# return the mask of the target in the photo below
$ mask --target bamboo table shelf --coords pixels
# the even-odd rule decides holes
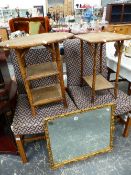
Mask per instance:
[[[116,99],[118,92],[118,80],[119,76],[121,59],[122,53],[123,44],[124,40],[128,40],[131,39],[131,37],[130,35],[126,35],[114,33],[106,32],[99,32],[97,33],[92,33],[76,35],[75,37],[80,39],[81,41],[81,80],[83,80],[84,79],[87,84],[92,88],[92,101],[94,101],[95,93],[95,91],[101,90],[114,88],[114,94]],[[107,42],[112,42],[115,41],[118,43],[118,62],[117,66],[116,77],[115,86],[114,86],[109,82],[101,75],[102,71],[102,56],[103,44]],[[90,49],[94,56],[93,57],[93,74],[90,76],[85,76],[83,77],[83,56],[83,41],[86,41],[88,44]],[[96,70],[97,52],[98,44],[100,44],[100,68],[99,73],[100,74],[96,75]],[[94,48],[93,49],[92,44],[94,44]]]
[[[58,32],[53,33],[48,33],[33,35],[28,36],[2,42],[0,44],[0,48],[6,48],[15,49],[17,57],[17,59],[20,69],[22,77],[23,78],[25,87],[29,101],[31,108],[33,117],[36,114],[35,107],[41,105],[53,102],[62,101],[63,101],[65,107],[67,107],[67,103],[66,101],[64,84],[63,77],[62,67],[60,57],[59,46],[59,42],[69,38],[72,38],[73,36],[74,35],[66,32]],[[28,51],[30,47],[39,46],[42,45],[46,46],[51,52],[52,54],[52,62],[48,62],[34,65],[26,66],[25,60],[25,56]],[[57,75],[59,80],[59,84],[53,84],[49,86],[43,87],[44,86],[31,89],[30,85],[30,81],[50,76],[55,76],[53,75]]]

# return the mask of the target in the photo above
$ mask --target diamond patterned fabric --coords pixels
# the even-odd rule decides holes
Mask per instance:
[[[15,135],[20,134],[20,135],[27,134],[32,134],[43,133],[44,131],[43,125],[44,119],[45,117],[49,117],[73,111],[77,109],[72,101],[68,95],[66,93],[67,104],[68,102],[68,108],[64,108],[63,103],[64,102],[54,103],[53,103],[41,106],[42,107],[37,108],[36,113],[37,111],[37,115],[33,117],[31,111],[27,96],[24,94],[22,94],[18,96],[16,109],[13,121],[11,128],[13,132]]]

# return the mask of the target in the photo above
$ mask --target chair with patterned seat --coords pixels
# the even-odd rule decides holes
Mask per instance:
[[[33,118],[32,115],[30,107],[27,96],[25,91],[24,84],[22,79],[17,61],[17,58],[13,49],[11,52],[11,60],[13,64],[16,77],[16,79],[18,86],[18,91],[19,95],[18,96],[17,103],[12,125],[11,127],[15,137],[18,149],[19,152],[22,159],[23,163],[27,163],[27,159],[26,154],[24,148],[24,141],[28,141],[42,139],[44,138],[44,134],[43,123],[44,118],[47,117],[65,113],[76,110],[76,107],[66,92],[66,97],[68,105],[68,108],[64,108],[62,103],[61,102],[57,103],[53,103],[45,105],[42,106],[37,109],[37,115]],[[52,59],[51,56],[50,52],[44,47],[39,47],[35,48],[31,48],[26,56],[26,63],[27,65],[36,63],[34,64],[42,63],[46,61],[50,61]],[[49,77],[44,79],[40,79],[36,81],[32,81],[31,84],[32,87],[37,87],[44,84],[45,86],[56,82],[58,78],[54,77]],[[29,134],[34,137],[24,138],[23,136],[29,135]],[[37,137],[37,134],[42,134],[41,136],[39,135]]]
[[[131,97],[126,94],[120,90],[119,90],[117,99],[115,99],[113,94],[113,90],[106,90],[98,91],[96,92],[96,96],[94,102],[95,103],[91,102],[91,88],[87,85],[84,82],[82,87],[81,84],[81,65],[80,44],[80,40],[76,39],[71,39],[64,41],[64,58],[66,63],[67,69],[67,81],[68,91],[71,97],[76,105],[79,109],[88,108],[86,107],[91,108],[90,107],[112,102],[116,103],[115,117],[116,116],[118,116],[128,112],[131,111]],[[92,54],[87,43],[85,41],[84,43],[84,63],[83,72],[84,76],[93,74],[92,73],[93,67],[93,63]],[[105,78],[107,78],[107,69],[105,56],[106,52],[105,45],[103,49],[102,66],[102,73]],[[100,63],[99,58],[99,49],[101,48],[98,48],[97,69],[96,68],[97,75],[99,72]]]

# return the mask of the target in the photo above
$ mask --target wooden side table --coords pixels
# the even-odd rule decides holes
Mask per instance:
[[[118,92],[118,81],[119,77],[120,67],[122,52],[123,44],[124,40],[128,40],[131,39],[131,37],[130,35],[126,35],[114,33],[106,32],[99,32],[97,33],[91,33],[79,35],[76,35],[76,38],[79,38],[81,41],[81,79],[84,79],[87,84],[92,88],[92,101],[94,101],[95,93],[95,91],[101,90],[114,88],[114,94],[116,99]],[[110,42],[112,42],[115,41],[118,43],[118,51],[119,49],[118,58],[117,69],[116,73],[116,77],[115,86],[114,86],[109,82],[101,75],[102,71],[102,53],[103,43]],[[83,41],[87,41],[92,53],[94,54],[93,61],[94,65],[93,66],[93,73],[91,76],[87,76],[83,77]],[[97,76],[96,73],[96,64],[97,52],[98,44],[100,44],[100,72]],[[96,45],[95,46],[93,49],[92,44]]]
[[[20,69],[22,77],[24,81],[25,88],[27,93],[33,116],[36,114],[35,107],[41,105],[53,102],[63,101],[65,107],[67,107],[67,103],[66,101],[64,84],[62,67],[60,57],[59,47],[58,43],[61,41],[65,40],[65,39],[73,37],[73,34],[68,33],[64,32],[57,32],[55,33],[48,33],[33,35],[31,35],[27,37],[18,38],[13,40],[6,41],[2,43],[0,43],[0,47],[5,48],[11,48],[15,49],[18,60],[18,62]],[[32,65],[27,67],[26,64],[25,60],[25,56],[28,51],[30,47],[39,46],[39,45],[43,45],[51,49],[52,55],[52,62],[48,62],[43,64]],[[50,76],[55,76],[53,75],[57,75],[59,82],[58,84],[54,84],[47,87],[44,86],[32,89],[31,89],[30,85],[30,81]]]

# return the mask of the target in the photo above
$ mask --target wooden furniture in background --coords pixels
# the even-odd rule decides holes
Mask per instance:
[[[60,57],[59,46],[58,42],[59,42],[67,38],[69,38],[73,37],[73,34],[71,34],[63,32],[60,32],[56,33],[47,33],[43,34],[31,35],[27,37],[23,37],[18,39],[11,40],[0,43],[0,47],[11,48],[15,49],[18,60],[19,65],[22,77],[24,81],[25,87],[31,107],[33,117],[36,114],[35,107],[41,105],[48,103],[60,101],[63,101],[65,107],[67,107],[67,103],[66,101],[64,84],[62,67]],[[40,65],[42,64],[33,65],[26,67],[25,56],[29,49],[33,46],[37,46],[41,45],[44,45],[51,48],[52,54],[53,62],[49,62],[45,64]],[[47,87],[44,86],[31,89],[30,85],[30,81],[33,80],[40,79],[45,77],[52,76],[53,75],[57,75],[59,80],[59,84],[54,84]]]
[[[113,24],[115,25],[111,24],[107,26],[104,30],[105,31],[117,33],[131,35],[131,24]]]
[[[13,32],[18,31],[16,30],[26,31],[24,32],[29,33],[29,22],[41,22],[42,27],[44,28],[44,32],[40,32],[43,33],[45,33],[50,31],[51,29],[49,22],[49,18],[46,16],[44,17],[38,17],[26,18],[22,17],[10,19],[9,22],[10,31]]]
[[[119,3],[115,4],[117,3],[113,3],[111,4],[107,4],[106,16],[106,20],[111,24],[112,22],[112,24],[123,23],[130,23],[131,21],[131,3]]]
[[[5,41],[9,39],[8,32],[6,28],[0,28],[0,37],[2,41]]]
[[[118,80],[119,76],[121,59],[122,53],[123,44],[124,40],[128,40],[131,39],[131,36],[107,32],[103,32],[99,33],[92,33],[77,35],[76,38],[79,38],[81,41],[81,79],[84,79],[87,84],[92,88],[92,101],[94,101],[95,93],[95,91],[107,89],[114,88],[114,93],[115,97],[117,97],[118,91]],[[118,48],[119,53],[118,56],[117,71],[116,76],[115,87],[109,82],[101,75],[102,71],[102,53],[103,43],[110,42],[112,42],[115,41],[118,43]],[[94,57],[93,58],[93,64],[94,62],[93,68],[93,72],[91,76],[87,76],[83,77],[83,41],[89,42],[88,43],[89,45]],[[96,75],[96,70],[97,52],[98,44],[100,44],[100,74]],[[92,44],[94,44],[94,48],[93,49]]]

